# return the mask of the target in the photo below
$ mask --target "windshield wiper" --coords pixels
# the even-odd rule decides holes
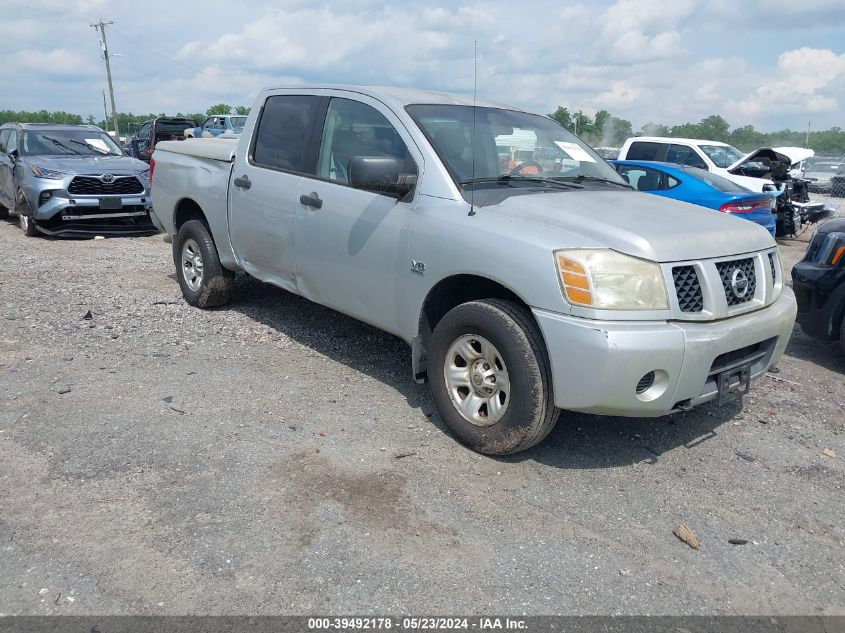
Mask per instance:
[[[614,185],[625,188],[634,189],[634,187],[626,183],[602,177],[583,174],[579,174],[575,176],[564,176],[554,177],[555,181],[573,181],[580,183],[585,181],[592,182],[601,182]]]
[[[496,183],[509,184],[513,182],[519,182],[540,183],[570,189],[582,189],[582,185],[569,182],[563,182],[559,180],[550,178],[535,176],[502,175],[497,177],[483,177],[467,179],[460,181],[460,185],[484,183]]]
[[[68,146],[57,139],[52,137],[42,135],[42,138],[51,142],[56,145],[65,149],[75,154],[80,154],[82,153]]]
[[[90,143],[84,141],[80,141],[76,139],[69,139],[69,142],[75,143],[92,149],[104,155],[115,155],[111,151],[107,150],[108,149],[104,150],[97,146]]]

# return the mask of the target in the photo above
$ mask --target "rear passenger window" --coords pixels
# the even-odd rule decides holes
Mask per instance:
[[[707,165],[692,147],[673,144],[669,146],[666,158],[666,162],[675,163],[707,170]]]
[[[654,161],[661,160],[661,152],[665,147],[663,144],[643,141],[644,142],[633,142],[629,148],[625,160],[635,160]]]
[[[311,137],[319,108],[320,98],[315,96],[297,95],[270,96],[265,103],[257,128],[252,155],[252,159],[255,164],[275,169],[305,173],[308,143]]]
[[[0,153],[6,153],[6,146],[10,131],[8,128],[4,130],[0,131]]]

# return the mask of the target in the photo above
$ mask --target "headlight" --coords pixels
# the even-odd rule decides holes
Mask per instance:
[[[668,301],[662,271],[657,263],[625,255],[605,249],[556,250],[555,258],[561,284],[566,299],[572,304],[599,309],[628,310],[668,310]]]
[[[66,174],[62,172],[47,169],[43,168],[33,165],[29,165],[32,172],[35,176],[40,178],[60,180],[64,178]]]
[[[813,259],[816,263],[824,265],[835,266],[840,262],[845,261],[845,233],[841,232],[830,232],[824,239],[818,249]]]

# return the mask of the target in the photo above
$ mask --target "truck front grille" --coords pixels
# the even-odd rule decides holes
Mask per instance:
[[[777,275],[776,274],[777,266],[774,252],[770,252],[768,256],[771,270],[772,278],[773,282],[776,282]]]
[[[140,194],[144,193],[144,185],[134,176],[115,177],[114,181],[110,183],[103,182],[100,178],[87,176],[78,176],[73,179],[68,187],[68,193],[76,195],[125,195]]]
[[[691,313],[702,312],[704,305],[700,282],[694,266],[677,266],[672,269],[672,273],[679,305],[682,312]]]
[[[716,267],[720,276],[728,306],[735,306],[749,301],[754,298],[756,289],[756,275],[753,257],[744,259],[720,262],[716,263]],[[742,280],[748,285],[743,289],[735,285],[737,280]]]

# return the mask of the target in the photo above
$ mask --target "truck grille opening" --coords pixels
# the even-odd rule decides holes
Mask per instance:
[[[777,268],[775,256],[774,252],[769,252],[768,256],[771,269],[772,279],[773,283],[775,283],[777,278],[776,272]]]
[[[113,182],[109,183],[103,182],[99,177],[78,176],[73,179],[68,187],[68,193],[76,195],[123,195],[140,194],[144,193],[144,186],[135,176],[115,177]]]
[[[741,365],[755,360],[760,357],[765,355],[767,350],[772,347],[775,339],[769,339],[769,340],[740,348],[717,356],[711,365],[710,374],[717,373],[733,366]]]
[[[701,312],[704,306],[703,297],[699,278],[694,266],[677,266],[672,269],[672,272],[679,305],[682,312],[690,313]]]
[[[756,276],[753,258],[727,261],[715,263],[720,276],[728,306],[733,306],[748,302],[754,298],[756,289]],[[744,290],[738,286],[734,289],[734,279],[743,279],[747,285]]]

